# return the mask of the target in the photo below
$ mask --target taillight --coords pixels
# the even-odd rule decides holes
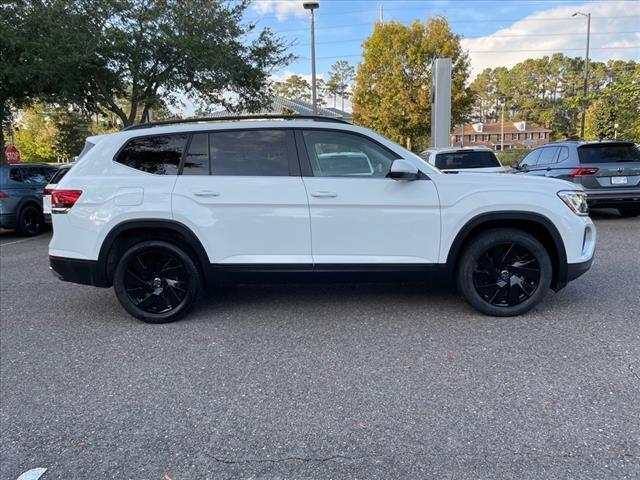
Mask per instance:
[[[51,201],[52,205],[52,213],[66,213],[74,205],[81,195],[83,191],[77,190],[53,190],[51,193],[52,197]]]
[[[8,198],[9,196],[8,194],[2,191],[0,191],[0,199],[4,198]]]
[[[43,195],[51,195],[53,190],[52,189],[48,189],[46,187],[43,191]]]
[[[592,175],[598,172],[598,168],[577,168],[572,170],[569,174],[571,177],[587,175]]]

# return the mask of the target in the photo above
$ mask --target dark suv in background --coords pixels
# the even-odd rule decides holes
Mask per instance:
[[[18,234],[25,236],[31,236],[38,235],[43,230],[44,222],[42,203],[43,190],[58,168],[45,164],[13,164],[9,165],[0,165],[0,228],[15,229]]]
[[[640,216],[640,149],[635,143],[620,141],[586,142],[582,141],[564,141],[549,144],[533,150],[517,165],[512,165],[522,174],[545,176],[567,180],[582,185],[586,192],[588,205],[593,208],[617,208],[622,216]]]

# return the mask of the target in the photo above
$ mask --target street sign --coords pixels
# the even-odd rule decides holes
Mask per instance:
[[[21,158],[21,155],[19,149],[13,145],[8,145],[5,150],[6,157],[8,163],[19,163]]]

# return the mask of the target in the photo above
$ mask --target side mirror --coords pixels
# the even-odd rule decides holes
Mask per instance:
[[[409,180],[407,181],[415,180],[419,178],[419,172],[418,168],[408,161],[403,159],[394,160],[387,175],[387,177],[391,178],[395,180]]]

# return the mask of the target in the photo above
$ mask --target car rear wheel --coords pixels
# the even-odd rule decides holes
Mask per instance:
[[[501,228],[487,231],[472,239],[461,257],[457,272],[457,285],[459,291],[471,306],[485,314],[495,316],[515,316],[528,311],[541,301],[550,287],[552,276],[552,266],[550,257],[544,246],[534,237],[518,229]]]
[[[191,257],[183,250],[168,242],[151,240],[142,242],[129,248],[122,257],[115,270],[113,284],[118,299],[124,308],[133,316],[147,323],[166,323],[178,320],[186,314],[198,298],[201,286],[201,279],[199,271]]]
[[[16,226],[16,230],[19,235],[29,237],[38,235],[42,232],[44,225],[44,219],[42,211],[35,205],[29,204],[22,207],[18,215],[18,221]]]
[[[640,215],[640,206],[631,206],[627,207],[621,207],[617,209],[622,217],[635,217]]]

